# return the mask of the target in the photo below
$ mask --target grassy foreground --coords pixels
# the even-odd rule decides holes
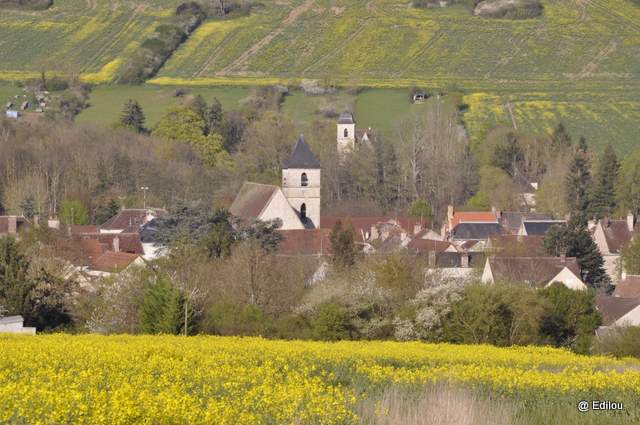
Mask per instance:
[[[384,342],[345,342],[333,343],[265,340],[258,338],[148,336],[84,336],[54,335],[33,337],[0,335],[0,423],[70,423],[115,424],[147,423],[286,424],[433,423],[415,419],[436,414],[440,419],[468,410],[467,420],[455,423],[549,423],[560,412],[568,423],[637,423],[640,418],[637,408],[640,392],[640,361],[580,356],[563,350],[544,348],[499,348],[488,346]],[[625,402],[623,412],[601,412],[577,413],[576,406],[581,399],[599,399]],[[507,412],[491,421],[469,422],[469,417],[484,412]],[[415,412],[412,419],[405,415]]]

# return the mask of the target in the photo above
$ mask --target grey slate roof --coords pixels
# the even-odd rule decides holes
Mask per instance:
[[[284,164],[284,169],[320,169],[320,163],[311,150],[309,146],[305,141],[303,137],[301,136],[296,143],[290,156]]]
[[[555,225],[561,225],[566,222],[559,220],[532,221],[527,221],[523,221],[523,222],[527,235],[545,235],[550,228]]]
[[[502,227],[497,223],[462,222],[453,229],[452,235],[454,240],[486,240],[491,236],[501,234],[502,232]]]
[[[533,221],[550,220],[553,218],[546,214],[541,213],[529,212],[516,212],[506,211],[501,213],[500,221],[507,231],[513,233],[517,233],[523,221]]]
[[[354,124],[355,122],[352,113],[346,111],[342,113],[341,113],[339,117],[338,122],[340,124]]]

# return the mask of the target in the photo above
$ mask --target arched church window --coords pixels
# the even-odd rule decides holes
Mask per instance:
[[[306,204],[303,203],[300,208],[300,215],[302,219],[306,219]]]
[[[305,187],[308,186],[308,178],[306,173],[302,173],[301,178],[301,186]]]
[[[346,127],[344,130],[344,137],[347,138],[348,136],[348,130]]]

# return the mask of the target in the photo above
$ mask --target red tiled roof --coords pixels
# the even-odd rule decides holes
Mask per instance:
[[[497,222],[498,220],[496,213],[492,212],[474,212],[460,211],[454,213],[452,221],[451,230],[455,227],[462,222]]]
[[[71,233],[75,235],[77,234],[92,233],[97,233],[100,231],[99,230],[98,226],[90,225],[71,225]]]
[[[625,279],[620,280],[615,286],[614,297],[629,298],[640,298],[640,275],[627,275]]]
[[[427,220],[409,217],[377,216],[368,216],[364,217],[352,216],[321,216],[321,228],[332,229],[337,222],[341,221],[343,225],[351,224],[356,232],[358,241],[362,239],[362,235],[371,234],[371,227],[387,223],[400,226],[407,234],[412,235],[416,224],[420,224],[423,229],[427,227]]]
[[[99,227],[102,229],[107,230],[120,230],[133,227],[139,229],[142,225],[146,223],[146,218],[150,211],[152,215],[160,216],[166,212],[160,209],[126,209],[121,211],[113,217],[112,217]]]
[[[143,255],[144,253],[139,233],[122,233],[84,233],[77,236],[82,240],[94,240],[104,246],[109,250],[114,250],[114,240],[117,236],[119,240],[119,251],[123,252],[132,253]]]
[[[102,244],[97,240],[93,239],[81,239],[79,242],[82,252],[83,256],[89,259],[89,262],[94,259],[97,258],[108,250],[106,245]]]
[[[278,253],[284,255],[312,255],[329,254],[331,245],[329,237],[331,229],[314,229],[312,230],[280,230],[279,233],[284,237],[278,247]]]
[[[125,269],[140,256],[140,255],[121,252],[107,251],[98,257],[92,260],[90,267],[91,270],[107,272],[118,272]]]

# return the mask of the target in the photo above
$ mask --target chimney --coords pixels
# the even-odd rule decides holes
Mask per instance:
[[[610,223],[610,220],[608,216],[604,216],[602,220],[604,228],[605,227],[609,227]]]
[[[627,220],[627,227],[629,231],[629,232],[633,232],[634,228],[634,216],[632,212],[630,210],[627,215],[626,222]]]
[[[371,226],[370,238],[371,240],[375,240],[379,238],[379,235],[377,227],[374,225]]]
[[[627,274],[626,270],[622,270],[621,275],[621,280],[626,280],[627,276]]]
[[[453,218],[454,214],[454,206],[452,205],[448,205],[447,212],[447,219],[449,222],[451,227],[451,222]]]
[[[39,224],[39,215],[35,214],[33,217],[33,222],[34,226],[38,226]]]
[[[120,250],[120,241],[118,236],[115,236],[113,240],[113,251],[115,252],[119,252]]]
[[[17,233],[17,216],[9,216],[8,219],[8,234],[12,234],[12,235]]]
[[[59,220],[54,218],[50,218],[47,223],[47,224],[49,228],[58,230],[60,228],[60,224]]]
[[[422,225],[419,223],[418,223],[414,225],[414,229],[413,234],[415,235],[419,233],[422,229]]]
[[[461,267],[464,268],[468,268],[469,266],[469,255],[467,252],[463,252],[461,255]]]
[[[563,264],[567,263],[566,262],[566,255],[567,254],[564,253],[560,254],[560,262]]]
[[[435,267],[436,265],[436,252],[434,251],[429,251],[428,254],[428,263],[429,267]]]

